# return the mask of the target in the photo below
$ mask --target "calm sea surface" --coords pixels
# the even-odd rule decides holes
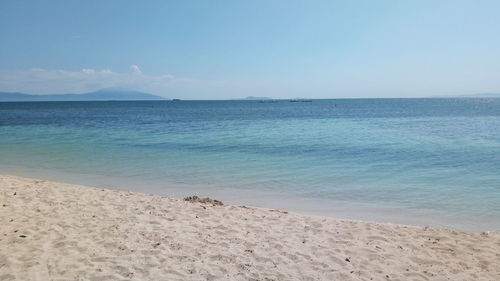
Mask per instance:
[[[364,99],[316,100],[312,102],[204,101],[64,102],[0,103],[0,172],[28,176],[41,176],[100,185],[120,185],[160,194],[198,194],[222,197],[230,202],[288,208],[292,210],[350,218],[449,226],[465,230],[500,230],[500,99],[437,99]]]

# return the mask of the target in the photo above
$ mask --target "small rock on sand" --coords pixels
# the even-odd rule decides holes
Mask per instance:
[[[195,195],[193,196],[185,197],[184,200],[192,203],[196,203],[211,204],[214,206],[220,206],[225,205],[220,201],[215,199],[207,198],[209,197],[201,198]]]

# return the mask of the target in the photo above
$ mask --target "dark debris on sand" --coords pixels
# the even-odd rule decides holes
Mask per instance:
[[[213,204],[211,205],[216,206],[221,206],[225,205],[220,201],[215,199],[207,198],[209,197],[201,198],[195,195],[193,196],[185,197],[184,200],[192,203]]]

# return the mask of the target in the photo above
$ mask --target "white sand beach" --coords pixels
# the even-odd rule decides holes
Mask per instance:
[[[38,180],[6,175],[0,175],[0,280],[249,280],[500,280],[500,233],[467,233],[443,229],[343,220],[294,214],[278,210],[239,206],[216,206],[209,204],[187,202],[177,198],[118,191]]]

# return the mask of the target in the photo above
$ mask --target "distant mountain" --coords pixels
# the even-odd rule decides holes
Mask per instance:
[[[78,94],[60,94],[38,95],[20,93],[0,92],[0,101],[113,101],[136,100],[163,100],[166,98],[150,94],[137,91],[117,90],[106,89],[93,92]]]

